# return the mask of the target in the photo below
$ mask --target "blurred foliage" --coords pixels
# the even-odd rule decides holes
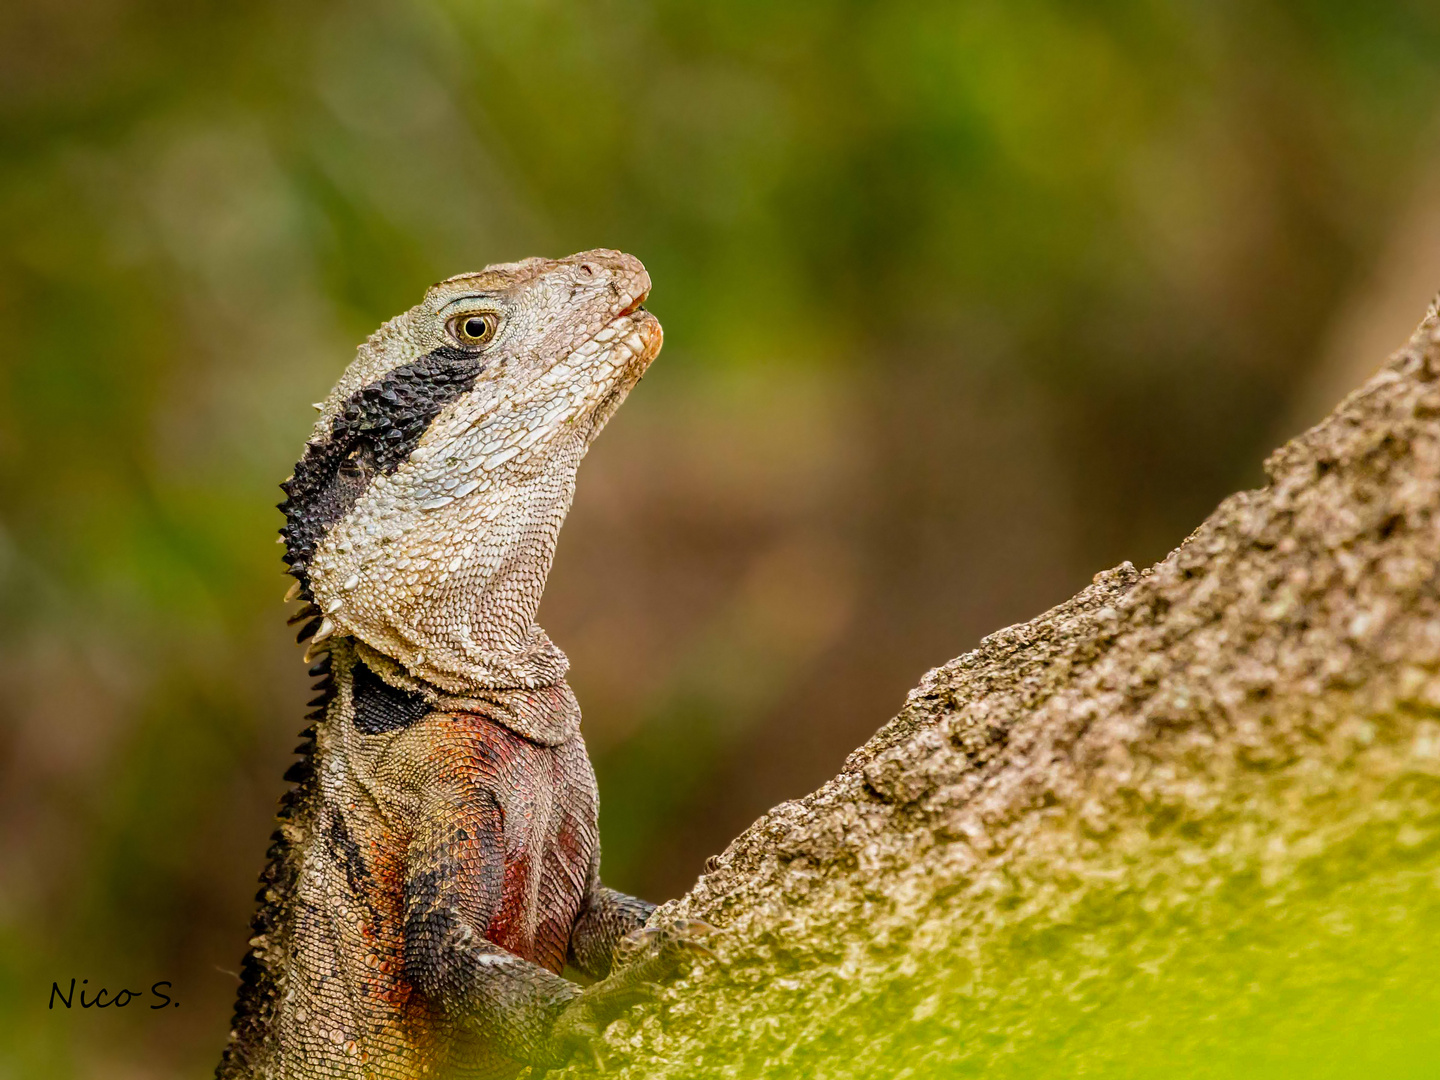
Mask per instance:
[[[990,630],[1067,596],[1101,566],[1159,556],[1256,467],[1348,299],[1364,282],[1427,165],[1440,80],[1440,12],[1422,0],[1205,2],[1026,0],[682,4],[672,0],[178,3],[173,0],[16,0],[0,8],[0,352],[0,838],[0,1077],[163,1077],[207,1069],[223,1037],[254,884],[304,690],[299,661],[283,634],[273,504],[321,398],[361,338],[443,276],[503,259],[613,245],[645,259],[670,344],[588,462],[541,620],[570,654],[603,789],[607,878],[658,894],[682,890],[705,856],[772,801],[807,790],[891,712],[918,675]],[[173,979],[182,1008],[163,1015],[47,1013],[49,984],[75,976],[114,986]]]

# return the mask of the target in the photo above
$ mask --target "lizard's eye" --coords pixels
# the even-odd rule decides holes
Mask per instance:
[[[472,348],[484,345],[493,338],[498,328],[499,316],[490,313],[460,315],[451,319],[447,325],[450,335],[463,346]]]

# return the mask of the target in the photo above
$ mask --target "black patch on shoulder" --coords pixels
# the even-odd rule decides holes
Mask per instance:
[[[407,459],[437,415],[451,402],[471,390],[484,366],[479,355],[454,347],[441,347],[413,363],[396,368],[381,379],[355,392],[333,420],[328,441],[308,446],[290,481],[282,486],[288,498],[278,506],[288,519],[281,532],[287,547],[285,558],[309,599],[308,565],[324,532],[351,509],[377,475],[390,475]]]
[[[365,734],[377,734],[406,728],[421,719],[431,711],[422,694],[393,687],[378,676],[362,662],[356,661],[352,670],[353,722],[356,729]]]

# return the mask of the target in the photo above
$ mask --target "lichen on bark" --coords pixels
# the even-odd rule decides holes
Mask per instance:
[[[606,1030],[602,1047],[615,1077],[1056,1075],[1434,1075],[1440,1062],[1440,602],[1440,320],[1433,309],[1408,346],[1325,420],[1267,460],[1268,486],[1229,497],[1179,548],[1149,570],[1111,569],[1073,599],[927,674],[894,717],[818,792],[774,808],[731,844],[689,894],[656,914],[704,919],[716,926],[719,957]]]

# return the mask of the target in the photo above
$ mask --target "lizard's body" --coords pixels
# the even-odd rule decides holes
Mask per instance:
[[[650,284],[638,260],[599,250],[557,261],[529,260],[442,282],[416,307],[371,336],[329,399],[287,490],[285,539],[320,692],[270,854],[232,1032],[218,1078],[502,1077],[562,1060],[576,1039],[673,969],[685,935],[635,937],[653,907],[600,885],[596,789],[562,655],[533,620],[581,456],[660,348],[659,324],[639,306]],[[557,976],[566,961],[600,982],[585,992]],[[612,977],[612,957],[627,934],[638,960]]]

